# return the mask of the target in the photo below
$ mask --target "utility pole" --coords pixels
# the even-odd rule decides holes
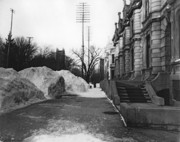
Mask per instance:
[[[7,64],[6,65],[8,69],[9,66],[9,57],[11,42],[14,41],[10,38],[12,38],[12,33],[13,19],[13,14],[15,13],[14,9],[10,9],[11,11],[11,20],[10,31],[8,37],[8,45],[7,58]]]
[[[29,47],[31,43],[31,39],[34,37],[27,37],[29,42]]]
[[[85,52],[84,54],[84,24],[89,22],[90,20],[90,18],[89,5],[83,2],[81,4],[80,2],[78,6],[77,7],[78,11],[77,9],[77,15],[76,20],[78,23],[82,23],[82,56],[81,54],[82,58],[81,56],[82,60],[82,77],[84,76],[83,74],[83,70],[84,56]]]
[[[89,68],[90,58],[90,50],[89,52],[90,48],[90,26],[88,26],[88,66]]]

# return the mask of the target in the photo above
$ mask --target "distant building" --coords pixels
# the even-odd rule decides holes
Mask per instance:
[[[59,70],[67,68],[65,66],[65,50],[63,49],[64,50],[60,50],[56,49],[56,53],[55,57],[56,61],[56,70]]]
[[[115,47],[114,47],[112,42],[110,42],[106,45],[105,50],[105,51],[104,55],[105,53],[104,62],[104,76],[108,79],[112,79],[114,78],[114,74],[115,64],[114,65],[115,57],[114,59],[115,55],[114,57],[115,51]]]

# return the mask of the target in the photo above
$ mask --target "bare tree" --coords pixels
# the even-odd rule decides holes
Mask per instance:
[[[37,47],[36,44],[32,43],[29,43],[28,40],[23,37],[18,37],[14,39],[15,44],[14,51],[12,48],[13,52],[17,53],[16,54],[16,58],[18,65],[17,71],[18,70],[23,70],[21,69],[25,68],[29,67],[29,64],[33,57],[37,51]]]
[[[77,62],[82,64],[83,65],[79,67],[82,69],[83,69],[83,74],[85,75],[81,75],[85,77],[83,78],[89,83],[94,70],[95,70],[95,66],[97,65],[100,58],[101,50],[99,48],[95,48],[93,45],[90,50],[89,48],[89,58],[88,60],[88,55],[85,54],[86,58],[87,56],[88,62],[87,60],[83,60],[81,53],[77,51],[73,50],[72,51],[75,56],[76,54],[77,60]]]

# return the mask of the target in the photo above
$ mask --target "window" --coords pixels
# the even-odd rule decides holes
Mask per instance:
[[[126,66],[126,62],[125,55],[125,51],[123,54],[123,72],[124,74],[126,72],[126,68],[125,70]]]
[[[111,79],[114,79],[114,70],[111,70]]]
[[[151,61],[150,57],[151,59],[150,52],[151,54],[150,47],[150,36],[149,34],[146,38],[146,67],[149,68],[150,66],[150,59]]]
[[[149,0],[145,0],[145,19],[149,14]]]
[[[134,68],[134,48],[132,46],[131,53],[131,69],[133,72]]]
[[[134,25],[134,21],[135,20],[131,19],[130,27],[131,33],[131,38],[133,36],[134,32],[134,27],[133,23]]]
[[[113,53],[112,55],[112,63],[114,63],[115,62],[114,55]]]

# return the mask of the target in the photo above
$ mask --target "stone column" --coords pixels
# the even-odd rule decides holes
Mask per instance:
[[[142,57],[142,48],[140,44],[140,42],[142,41],[138,40],[136,42],[135,40],[134,47],[134,68],[135,74],[134,72],[135,77],[141,75],[142,65],[143,64]]]
[[[152,23],[151,32],[151,62],[152,70],[152,74],[156,74],[162,70],[161,63],[161,24],[160,19],[155,20],[158,22],[154,22]],[[151,2],[151,6],[152,18],[155,18],[160,17],[160,13],[159,11],[161,7],[161,0],[152,0]]]
[[[120,76],[121,78],[124,73],[124,66],[123,53],[123,37],[120,37],[119,42],[120,42],[119,46],[120,44],[119,58],[119,66]]]
[[[118,58],[119,52],[119,40],[117,45],[116,43],[116,45],[115,49],[116,47],[115,52],[115,77],[118,78],[119,76],[119,62]]]
[[[125,73],[128,75],[130,71],[130,27],[129,26],[125,28],[125,44],[124,48],[125,62],[124,60],[125,64]]]
[[[125,57],[125,62],[124,60],[125,64],[125,73],[128,75],[130,71],[130,53],[129,46],[126,46],[124,51]]]
[[[141,75],[142,66],[143,62],[142,53],[143,55],[142,51],[141,42],[141,35],[140,37],[141,31],[141,9],[136,9],[134,12],[134,26],[133,24],[134,30],[134,72],[135,70],[134,75],[136,77]]]

